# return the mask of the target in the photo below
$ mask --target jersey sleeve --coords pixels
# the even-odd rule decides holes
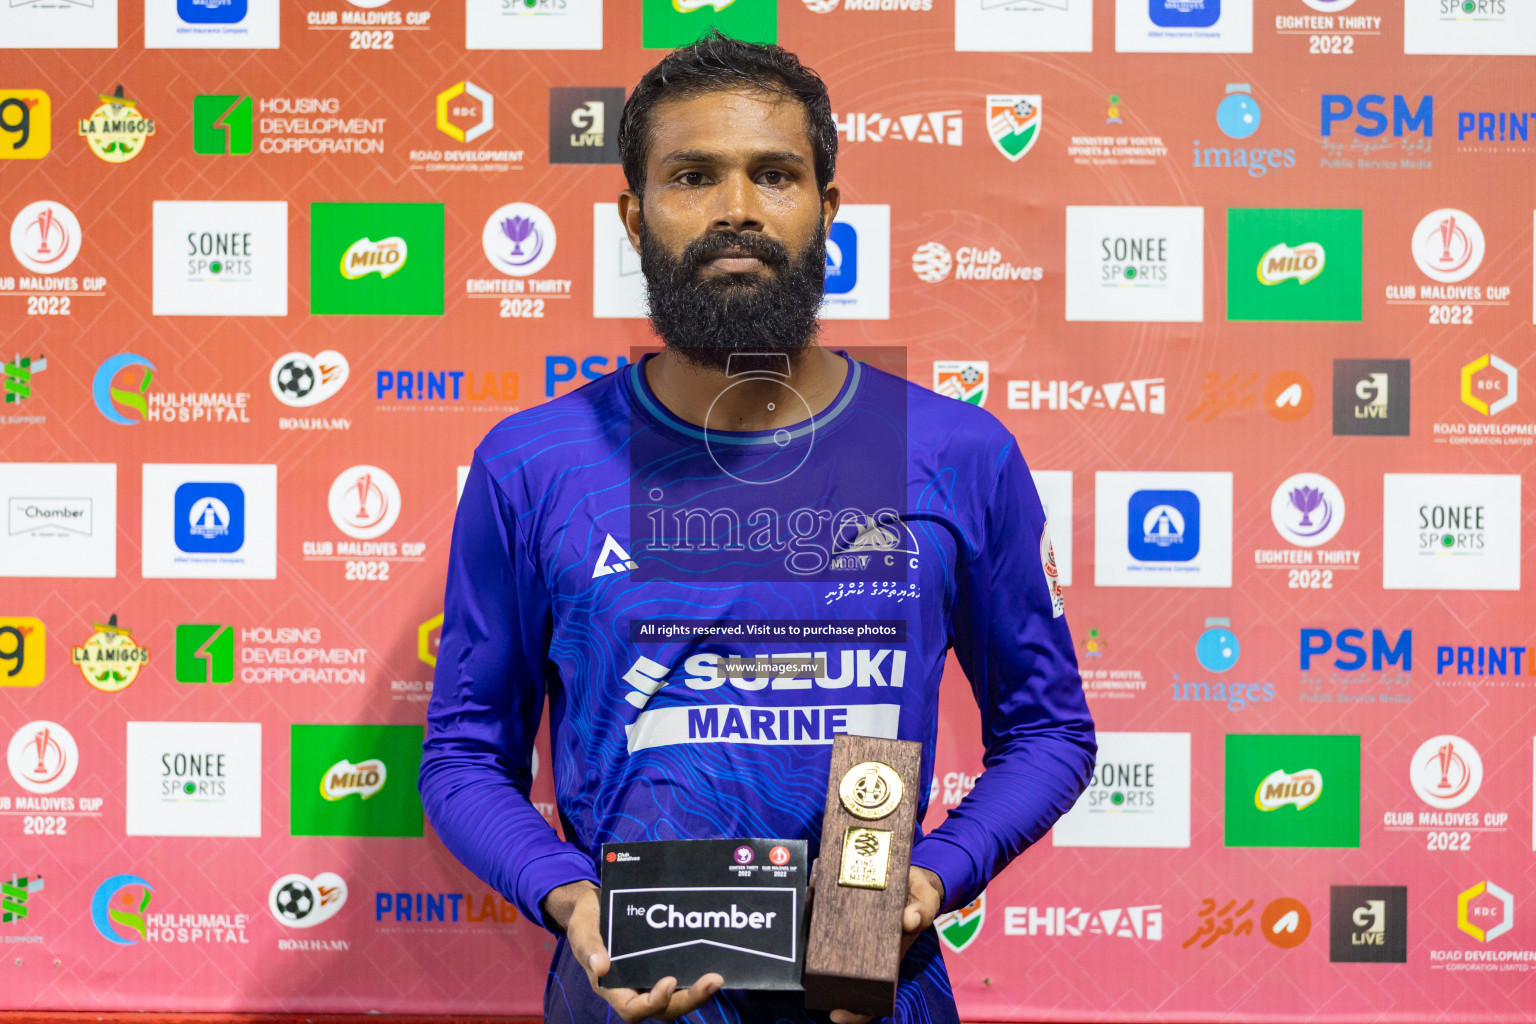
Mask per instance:
[[[1016,443],[1009,437],[994,462],[997,474],[976,535],[959,569],[952,625],[953,646],[980,708],[985,767],[972,790],[936,829],[916,841],[911,863],[934,871],[945,884],[944,912],[971,903],[995,875],[1030,845],[1043,837],[1086,787],[1097,753],[1095,734],[1063,609],[1044,513],[1032,479]]]
[[[432,698],[429,705],[419,786],[425,811],[446,847],[470,870],[514,904],[529,920],[546,926],[539,903],[555,887],[578,880],[598,881],[590,857],[561,839],[530,802],[531,760],[546,693],[544,675],[552,623],[550,600],[511,501],[477,454],[471,466],[455,519]]]

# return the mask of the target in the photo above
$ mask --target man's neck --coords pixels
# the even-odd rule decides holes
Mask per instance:
[[[786,362],[777,354],[772,360],[749,355],[733,361],[730,376],[726,371],[695,365],[668,348],[644,362],[645,379],[658,400],[670,411],[687,423],[719,431],[760,431],[789,426],[821,413],[837,396],[848,373],[848,363],[844,358],[813,344],[787,356],[788,379],[781,374]],[[738,361],[750,370],[743,376],[735,367]],[[762,368],[778,366],[780,372]]]

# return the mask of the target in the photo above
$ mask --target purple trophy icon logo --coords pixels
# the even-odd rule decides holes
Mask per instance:
[[[542,234],[533,220],[522,216],[514,216],[502,220],[500,226],[503,236],[512,243],[511,253],[503,256],[504,262],[513,267],[524,266],[536,260],[542,251],[544,242]],[[532,251],[525,252],[524,247],[526,242]]]
[[[1303,537],[1315,536],[1328,528],[1332,519],[1332,509],[1322,489],[1309,486],[1300,486],[1289,490],[1289,502],[1301,514],[1301,518],[1292,531]],[[1311,515],[1321,509],[1320,522],[1314,523]]]

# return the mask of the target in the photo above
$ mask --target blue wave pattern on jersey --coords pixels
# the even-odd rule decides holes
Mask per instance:
[[[735,472],[794,459],[815,490],[869,477],[844,468],[870,459],[867,423],[904,409],[895,546],[876,549],[908,564],[887,580],[824,572],[806,579],[752,579],[751,552],[702,562],[674,553],[652,558],[644,535],[648,496],[670,488],[696,497],[720,490],[720,455],[650,394],[641,362],[497,425],[476,450],[455,523],[421,780],[424,805],[437,833],[461,861],[538,923],[542,898],[561,883],[597,879],[596,856],[604,842],[750,836],[805,838],[817,853],[832,733],[852,730],[922,742],[920,821],[932,780],[940,675],[952,646],[981,707],[985,769],[971,794],[931,834],[917,838],[912,863],[936,872],[945,884],[945,911],[963,906],[1074,802],[1091,772],[1096,747],[1070,636],[1043,569],[1044,512],[1013,437],[990,414],[851,361],[843,391],[813,423],[792,429],[788,448],[770,435],[731,435],[724,465]],[[902,622],[906,639],[790,642],[695,636],[632,641],[629,623],[656,620]],[[822,676],[719,679],[714,668],[718,658],[807,652],[827,658]],[[546,698],[562,841],[528,800],[534,737]],[[952,1002],[935,945],[936,982],[918,985],[909,1020],[952,1019]]]

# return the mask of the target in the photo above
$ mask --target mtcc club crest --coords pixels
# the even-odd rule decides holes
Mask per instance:
[[[1032,149],[1039,137],[1042,120],[1042,97],[1037,94],[988,95],[986,99],[986,118],[989,137],[997,149],[1011,161],[1016,162]]]

